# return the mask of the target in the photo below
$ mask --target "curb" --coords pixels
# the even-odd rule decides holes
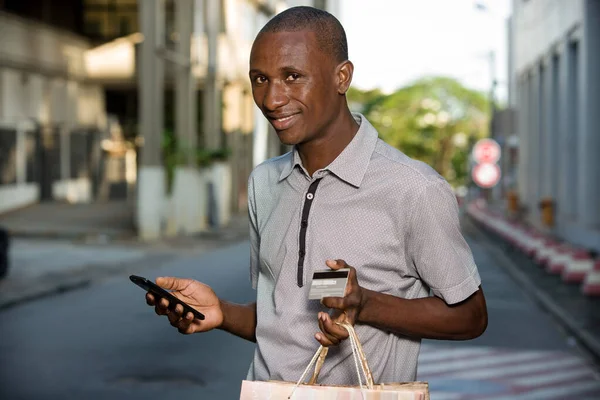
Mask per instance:
[[[132,273],[140,268],[147,268],[152,269],[170,262],[182,256],[180,248],[175,247],[170,251],[161,251],[157,253],[151,252],[136,260],[103,265],[93,264],[87,264],[73,270],[63,271],[52,276],[41,279],[38,277],[26,286],[16,283],[16,290],[3,290],[2,285],[5,278],[0,280],[0,311],[1,311],[33,301],[85,288],[94,284],[99,280],[116,275]],[[247,235],[234,232],[221,231],[216,234],[206,232],[204,240],[211,241],[211,245],[206,248],[202,248],[195,244],[196,254],[204,254],[243,241],[247,240]],[[161,244],[171,247],[167,242]]]
[[[535,283],[524,273],[519,268],[515,267],[514,263],[506,254],[496,247],[486,243],[481,244],[491,253],[493,253],[499,263],[514,280],[539,304],[546,310],[550,312],[557,321],[567,329],[567,331],[575,337],[595,359],[600,360],[600,340],[589,331],[580,327],[576,320],[569,315],[568,311],[564,309],[558,304],[547,294],[538,288]],[[484,231],[476,220],[469,215],[468,220],[479,235],[489,238],[491,234]]]
[[[145,256],[135,260],[123,261],[107,264],[84,264],[77,268],[46,275],[39,276],[33,279],[0,282],[0,311],[4,310],[44,298],[52,297],[88,287],[100,280],[140,268],[148,265],[150,260],[158,260],[160,264],[169,262],[173,256],[166,254],[161,256],[153,254]],[[9,286],[2,290],[3,282]]]
[[[22,295],[9,297],[6,299],[0,299],[0,311],[2,311],[28,302],[54,296],[63,293],[87,287],[92,283],[91,279],[84,278],[86,279],[76,279],[69,282],[65,282],[55,285],[50,285],[41,288],[30,290],[29,292]]]
[[[130,240],[138,238],[135,234],[119,233],[112,233],[99,231],[95,232],[70,232],[48,231],[40,230],[42,231],[32,231],[13,229],[6,228],[10,238],[39,239],[51,239],[55,240],[60,239],[77,241],[78,240],[84,240],[94,238],[103,238],[108,241]]]

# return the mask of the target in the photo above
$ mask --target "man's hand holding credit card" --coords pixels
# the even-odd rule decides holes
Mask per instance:
[[[309,293],[309,300],[319,300],[325,297],[344,297],[350,270],[347,268],[343,268],[338,270],[326,270],[314,272],[311,287]]]

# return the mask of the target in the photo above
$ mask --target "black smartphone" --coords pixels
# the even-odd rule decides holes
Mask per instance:
[[[177,304],[182,304],[184,311],[184,316],[187,312],[191,312],[196,318],[200,320],[205,320],[205,315],[198,311],[176,297],[169,292],[154,283],[146,278],[134,275],[130,275],[130,280],[135,284],[156,296],[166,298],[169,302],[169,309],[174,310]]]

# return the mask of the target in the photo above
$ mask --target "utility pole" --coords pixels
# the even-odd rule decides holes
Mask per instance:
[[[164,61],[157,54],[157,49],[164,47],[165,30],[164,5],[164,0],[145,0],[139,2],[139,22],[144,39],[140,46],[140,54],[138,66],[139,107],[140,135],[143,139],[140,168],[138,176],[137,213],[138,235],[142,240],[152,240],[161,236],[161,219],[165,190],[164,183],[165,177],[161,154],[161,142],[164,124]]]
[[[221,15],[221,2],[205,0],[206,14],[205,18],[208,49],[208,54],[206,78],[204,83],[203,100],[203,123],[204,147],[209,150],[219,149],[222,145],[221,140],[221,124],[220,117],[221,106],[218,93],[217,74],[218,39],[220,27]]]
[[[496,113],[495,90],[497,85],[496,72],[496,58],[495,51],[491,50],[489,54],[490,78],[490,91],[489,95],[490,109],[490,137],[495,138],[496,134],[495,129],[495,122],[494,120]]]
[[[193,31],[195,0],[178,0],[175,4],[175,26],[178,36],[175,54],[172,60],[179,60],[174,63],[176,93],[175,98],[175,110],[176,114],[175,129],[177,138],[178,150],[183,157],[175,167],[172,196],[172,206],[169,212],[169,232],[189,234],[201,231],[205,226],[205,207],[206,187],[201,179],[196,160],[197,144],[196,113],[196,83],[193,74],[191,58],[191,40]]]
[[[180,150],[185,154],[185,164],[189,167],[196,167],[195,154],[197,146],[196,121],[196,83],[192,73],[191,52],[191,39],[193,30],[194,8],[194,0],[178,0],[175,4],[175,25],[178,35],[178,39],[176,45],[176,52],[183,63],[175,65],[176,77],[176,89],[175,108],[176,114],[175,129]]]

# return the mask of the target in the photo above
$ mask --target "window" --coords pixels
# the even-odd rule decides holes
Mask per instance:
[[[107,30],[109,21],[108,20],[108,13],[105,11],[86,11],[84,17],[84,32],[89,35],[104,37],[108,35],[108,31]]]

